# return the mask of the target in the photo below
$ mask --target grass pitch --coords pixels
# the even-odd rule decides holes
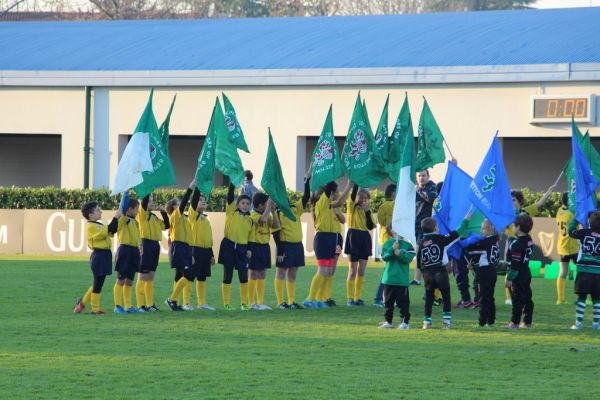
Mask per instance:
[[[600,381],[597,374],[600,357],[600,332],[591,330],[590,306],[586,312],[585,331],[573,332],[568,329],[574,318],[574,305],[555,306],[554,280],[533,279],[535,308],[533,330],[476,329],[477,310],[454,310],[453,330],[441,331],[441,308],[434,308],[434,330],[424,332],[419,329],[422,318],[422,288],[411,287],[411,331],[379,330],[376,324],[382,320],[382,310],[374,307],[348,308],[342,305],[334,309],[260,312],[198,312],[173,313],[165,310],[151,314],[97,316],[72,314],[74,300],[92,283],[87,260],[46,258],[29,259],[14,257],[0,261],[0,399],[217,399],[350,399],[459,398],[463,399],[500,398],[593,398],[600,393]],[[171,288],[172,271],[162,263],[158,270],[155,294],[159,307]],[[222,269],[216,265],[208,284],[208,300],[221,309],[220,283]],[[382,269],[369,268],[363,298],[370,303]],[[297,299],[303,299],[307,293],[314,266],[299,270]],[[334,295],[340,304],[344,301],[346,268],[342,266],[335,277]],[[497,286],[498,326],[508,321],[510,306],[504,306],[500,279]],[[104,310],[111,311],[113,277],[107,279],[103,292],[102,302]],[[267,283],[267,303],[275,307],[271,270]],[[235,282],[232,297],[237,300],[239,291]],[[453,303],[459,298],[454,287]],[[568,282],[568,293],[572,292],[572,282]]]

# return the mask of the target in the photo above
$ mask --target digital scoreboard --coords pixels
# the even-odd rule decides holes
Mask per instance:
[[[595,123],[595,95],[536,95],[531,97],[531,123],[561,123],[570,122],[572,117],[579,123]]]

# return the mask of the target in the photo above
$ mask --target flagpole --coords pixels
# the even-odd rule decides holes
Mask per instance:
[[[442,135],[444,146],[445,144],[446,148],[450,154],[451,158],[455,160],[455,158],[452,153],[446,141],[444,136]]]
[[[554,183],[554,186],[557,186],[564,173],[564,170],[562,170],[560,174]]]

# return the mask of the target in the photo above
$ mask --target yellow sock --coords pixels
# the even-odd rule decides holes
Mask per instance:
[[[284,280],[275,278],[274,283],[275,292],[277,300],[277,305],[284,303],[283,291],[284,289]]]
[[[355,279],[349,280],[351,279],[347,279],[346,283],[347,289],[347,301],[354,300],[355,288]]]
[[[127,285],[126,284],[123,288],[124,307],[127,311],[132,305],[132,287]]]
[[[322,275],[317,271],[313,277],[310,287],[309,294],[307,298],[308,301],[313,301],[317,300],[318,293],[322,284]]]
[[[196,287],[197,301],[199,306],[202,305],[206,304],[206,281],[202,281],[198,280],[196,282]]]
[[[100,310],[100,294],[98,293],[91,293],[90,295],[92,307],[92,312],[96,312]]]
[[[435,289],[434,291],[434,295],[435,299],[440,299],[441,297],[441,291],[439,289]]]
[[[566,301],[565,288],[566,290],[566,279],[564,278],[557,278],[556,284],[558,300],[562,302]]]
[[[138,308],[143,307],[145,298],[144,295],[145,281],[143,281],[138,278],[135,287],[136,300],[136,304]]]
[[[187,282],[182,291],[183,293],[183,302],[182,304],[186,305],[191,304],[191,299],[192,285],[193,281],[187,281]]]
[[[118,306],[122,306],[123,286],[118,284],[116,282],[113,288],[113,294],[115,307]]]
[[[93,288],[94,287],[90,286],[82,298],[82,300],[81,300],[83,304],[87,304],[90,301]]]
[[[231,284],[222,283],[222,288],[221,286],[222,291],[223,303],[225,305],[230,305],[231,303]]]
[[[290,304],[290,305],[295,303],[295,293],[296,283],[294,282],[290,282],[289,279],[286,283],[287,294],[288,304]]]
[[[242,301],[242,303],[248,304],[252,304],[256,303],[254,301],[255,293],[257,285],[257,281],[253,279],[250,278],[247,284],[247,290],[248,294],[246,300]]]
[[[144,291],[146,303],[147,306],[151,306],[154,305],[154,296],[153,298],[154,290],[154,286],[153,281],[148,280],[146,281],[145,282],[145,286]]]
[[[248,304],[244,302],[249,298],[249,284],[247,283],[240,283],[240,303],[243,304]]]
[[[325,278],[326,279],[325,284],[326,288],[325,292],[326,292],[325,296],[325,300],[328,300],[332,298],[333,277],[333,276],[334,275],[332,275]]]
[[[189,281],[184,277],[182,277],[177,283],[172,293],[169,298],[172,300],[178,301],[175,299],[178,299],[184,288],[190,281]]]
[[[365,279],[364,276],[357,276],[355,280],[354,300],[357,301],[361,299],[362,291],[364,284]]]
[[[505,292],[506,300],[512,300],[512,297],[510,289],[506,288],[505,287]]]
[[[265,279],[258,279],[257,281],[256,279],[257,295],[257,304],[264,304],[265,284]]]

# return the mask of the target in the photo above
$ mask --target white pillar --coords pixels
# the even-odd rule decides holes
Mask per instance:
[[[95,189],[105,187],[109,187],[110,169],[110,164],[111,154],[109,146],[109,104],[109,90],[106,88],[94,88],[93,111],[93,141],[91,145],[93,149],[93,174],[92,187]]]

